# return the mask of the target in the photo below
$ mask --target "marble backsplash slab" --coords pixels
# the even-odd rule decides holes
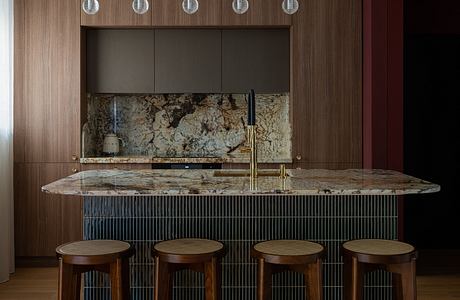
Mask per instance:
[[[102,157],[104,135],[114,132],[125,142],[118,155],[122,156],[181,157],[220,157],[231,154],[240,154],[242,148],[247,147],[245,128],[247,123],[247,102],[245,94],[173,94],[129,95],[89,94],[88,99],[88,116],[87,137],[85,143],[85,157]],[[289,115],[289,94],[262,94],[256,96],[258,147],[259,162],[269,162],[291,159],[291,127]]]

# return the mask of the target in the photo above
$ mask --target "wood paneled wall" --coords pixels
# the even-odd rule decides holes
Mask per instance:
[[[15,116],[15,162],[74,162],[74,157],[79,155],[80,135],[80,23],[80,0],[67,1],[55,0],[15,0],[15,17],[17,25],[15,29],[15,63],[15,102],[14,106]]]
[[[79,163],[15,163],[15,170],[14,184],[15,192],[15,246],[16,256],[54,256],[56,246],[63,243],[71,241],[80,240],[82,236],[82,228],[81,201],[78,197],[50,195],[41,192],[41,187],[63,177],[68,176],[75,172],[79,167]]]
[[[293,131],[293,157],[296,163],[346,165],[361,165],[362,160],[362,25],[361,0],[325,0],[319,1],[307,0],[302,2],[299,11],[293,15],[291,31],[291,67],[291,88]]]
[[[41,186],[78,171],[79,167],[78,160],[80,144],[80,0],[15,0],[15,31],[14,136],[15,239],[17,256],[55,256],[54,250],[57,245],[67,241],[81,239],[81,204],[79,198],[69,199],[60,196],[43,194],[40,190]]]

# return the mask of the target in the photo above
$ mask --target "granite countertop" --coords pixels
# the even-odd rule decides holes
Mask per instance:
[[[162,157],[140,156],[126,156],[104,157],[90,157],[80,158],[80,163],[85,164],[113,164],[134,163],[132,164],[141,163],[145,164],[156,163],[200,163],[249,163],[249,154],[242,153],[244,154],[230,154],[220,157]],[[258,161],[260,163],[292,163],[292,159],[274,158],[264,158]]]
[[[130,171],[116,170],[94,170],[81,172],[59,180],[42,187],[43,192],[56,194],[90,196],[115,196],[138,195],[238,195],[277,194],[300,195],[394,195],[425,193],[432,193],[440,190],[440,186],[417,178],[394,171],[353,169],[347,170],[316,170],[286,170],[289,176],[284,180],[277,177],[258,177],[257,182],[257,189],[251,189],[249,177],[214,177],[214,170],[134,170]]]

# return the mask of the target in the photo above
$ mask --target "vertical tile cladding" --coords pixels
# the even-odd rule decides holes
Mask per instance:
[[[200,237],[220,240],[226,244],[229,251],[223,262],[223,299],[256,299],[256,263],[250,257],[250,246],[258,241],[272,239],[306,239],[323,243],[327,248],[328,255],[324,265],[324,284],[325,300],[342,300],[342,262],[339,251],[340,244],[346,240],[357,238],[376,238],[397,239],[397,202],[395,196],[326,196],[184,196],[86,197],[84,203],[84,239],[116,239],[130,241],[136,245],[136,254],[131,261],[131,279],[132,299],[153,299],[153,261],[151,257],[151,248],[154,243],[166,239],[189,237]],[[195,272],[183,271],[175,274],[174,299],[204,299],[203,276]],[[274,276],[273,283],[273,299],[302,299],[304,291],[302,275],[293,273],[282,273]],[[376,300],[391,299],[391,277],[385,272],[374,272],[366,276],[366,298]],[[110,286],[107,275],[91,272],[85,279],[85,299],[110,299]]]

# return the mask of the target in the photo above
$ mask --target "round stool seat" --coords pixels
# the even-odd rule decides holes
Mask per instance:
[[[345,242],[342,246],[344,253],[358,258],[359,261],[371,263],[398,263],[404,261],[408,261],[417,255],[415,249],[412,245],[406,243],[393,240],[375,239],[360,239],[358,240],[353,240]]]
[[[216,256],[223,256],[226,247],[220,242],[208,239],[182,238],[184,239],[179,239],[164,241],[158,243],[154,245],[153,252],[154,256],[159,256],[163,260],[174,263],[183,263],[187,261],[191,263],[207,260],[211,257]]]
[[[56,250],[57,255],[63,258],[65,263],[88,265],[91,264],[105,264],[115,260],[121,257],[133,255],[134,249],[131,244],[123,241],[111,240],[88,240],[86,241],[80,241],[68,243],[57,247]]]
[[[259,258],[263,258],[266,262],[277,264],[294,264],[307,263],[315,261],[325,253],[325,248],[320,244],[303,240],[269,240],[271,241],[266,241],[255,244],[252,248],[252,256]]]

